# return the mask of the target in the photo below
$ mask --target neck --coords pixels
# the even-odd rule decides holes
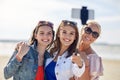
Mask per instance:
[[[90,44],[86,44],[81,41],[79,45],[80,52],[81,51],[82,51],[86,50],[90,48]]]
[[[80,52],[81,51],[82,51],[86,53],[86,55],[88,55],[92,53],[93,51],[90,45],[82,43],[82,44],[79,45]]]
[[[44,55],[45,49],[46,51],[46,46],[43,46],[38,44],[37,49],[37,50],[39,53],[39,55]]]
[[[64,53],[68,48],[68,46],[61,46],[61,50],[59,51],[59,55],[65,54]]]
[[[64,53],[68,48],[69,47],[63,46],[62,46],[55,58],[54,61],[57,61],[58,56],[62,56]]]

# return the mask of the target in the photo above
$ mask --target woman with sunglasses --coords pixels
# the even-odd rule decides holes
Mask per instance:
[[[72,21],[64,20],[63,20],[59,26],[56,34],[56,38],[53,44],[53,46],[50,51],[50,53],[52,56],[52,57],[47,59],[46,61],[45,68],[46,80],[69,80],[72,76],[76,76],[79,77],[83,74],[85,67],[85,66],[82,60],[81,59],[80,55],[76,55],[72,54],[76,51],[77,42],[78,44],[79,35],[77,25],[78,24]]]
[[[51,45],[53,41],[54,34],[53,27],[53,23],[52,23],[48,21],[39,21],[38,25],[37,25],[33,31],[32,35],[30,39],[29,46],[28,44],[24,42],[18,43],[18,44],[15,51],[14,52],[14,53],[10,59],[7,65],[5,66],[4,71],[4,75],[6,79],[11,78],[9,77],[13,77],[13,80],[44,80],[44,63],[43,59],[44,60],[48,57],[50,57],[49,52],[48,54],[47,50]]]
[[[89,20],[85,26],[84,24],[81,30],[80,36],[81,36],[79,44],[79,51],[83,52],[85,53],[81,53],[81,56],[85,62],[85,71],[83,75],[78,79],[75,80],[99,80],[99,76],[103,75],[103,69],[101,57],[99,56],[98,55],[93,49],[91,46],[92,43],[100,36],[101,30],[101,26],[96,22],[92,20],[90,20],[90,22]]]

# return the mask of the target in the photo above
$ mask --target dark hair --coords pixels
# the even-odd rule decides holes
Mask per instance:
[[[29,41],[30,46],[31,45],[35,42],[37,42],[37,40],[35,38],[35,34],[37,34],[40,27],[44,26],[48,26],[52,29],[53,35],[53,39],[54,41],[54,36],[53,23],[48,21],[39,21],[37,25],[34,29],[32,33],[32,35]],[[48,45],[48,50],[52,44],[53,40],[51,43],[51,44]]]
[[[53,55],[53,53],[61,49],[61,44],[60,40],[58,36],[60,31],[60,28],[63,27],[64,29],[64,26],[70,26],[74,28],[76,32],[75,35],[76,36],[74,42],[70,45],[68,49],[67,49],[69,54],[66,56],[66,58],[72,55],[73,53],[74,51],[75,53],[75,49],[76,50],[79,37],[79,31],[78,33],[77,23],[73,22],[74,21],[63,20],[59,26],[57,30],[56,37],[56,38],[53,43],[53,47],[50,51],[50,54]]]

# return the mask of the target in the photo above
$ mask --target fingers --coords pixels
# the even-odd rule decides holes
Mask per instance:
[[[18,53],[16,55],[18,59],[19,57],[18,61],[19,59],[21,61],[23,57],[23,56],[27,54],[29,50],[30,49],[28,44],[25,42],[21,42],[17,44],[18,49]]]
[[[79,52],[77,55],[78,56],[80,56]]]
[[[19,46],[23,46],[28,47],[29,45],[25,42],[21,42],[17,45]]]
[[[74,52],[72,56],[80,56],[80,53],[76,53]]]
[[[20,42],[16,45],[19,46],[24,42]]]
[[[75,52],[74,54],[73,52],[72,58],[72,62],[75,63],[79,63],[81,59],[80,53],[79,52]]]
[[[79,54],[80,54],[78,49],[76,49],[74,53],[73,54],[73,55],[80,56]]]
[[[28,51],[29,47],[29,46],[26,42],[22,42],[21,46],[19,47],[23,50]]]
[[[28,51],[29,47],[29,45],[25,42],[20,42],[18,45],[17,51],[18,50],[20,52],[24,52]]]
[[[73,56],[77,55],[76,54],[75,51],[72,55]]]
[[[79,53],[77,54],[73,53],[72,58],[72,60],[73,62],[80,59],[80,54]]]
[[[20,46],[19,47],[19,51],[18,49],[19,54],[20,54],[24,56],[26,53],[27,55],[27,53],[29,49],[29,47],[27,43],[26,42],[22,42]]]
[[[15,50],[18,50],[19,48],[23,42],[20,42],[16,44]]]

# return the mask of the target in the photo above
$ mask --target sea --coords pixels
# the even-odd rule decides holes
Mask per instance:
[[[96,52],[96,53],[104,59],[109,59],[120,60],[120,45],[107,44],[103,43],[105,44],[101,43],[96,43],[91,45],[92,47]],[[0,43],[0,56],[4,55],[7,56],[12,56],[12,55],[17,43],[20,41],[18,40],[1,40]]]

